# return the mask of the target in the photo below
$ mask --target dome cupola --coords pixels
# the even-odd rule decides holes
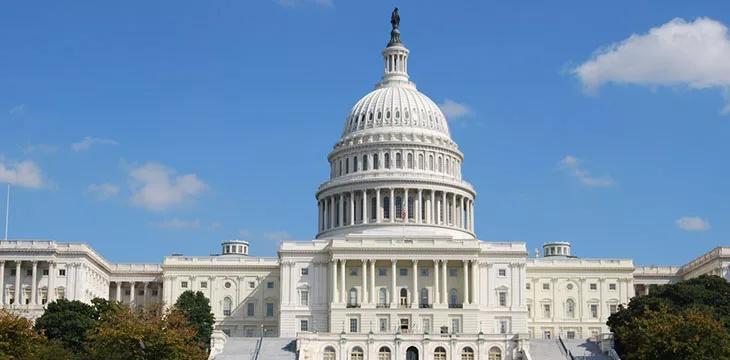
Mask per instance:
[[[248,256],[248,252],[249,244],[246,240],[227,240],[222,242],[222,255],[231,255]]]

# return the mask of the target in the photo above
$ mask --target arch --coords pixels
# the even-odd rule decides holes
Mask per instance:
[[[412,153],[408,153],[407,156],[407,165],[408,169],[412,169],[414,168],[413,159],[413,155]]]
[[[467,346],[468,347],[464,347],[461,352],[461,360],[474,360],[474,351],[471,347]]]
[[[437,162],[437,171],[439,172],[443,172],[443,158],[439,156]]]
[[[346,158],[345,161],[345,174],[348,174],[349,172],[349,158]]]
[[[390,167],[390,154],[386,152],[384,155],[384,168],[389,169]]]
[[[450,159],[447,157],[445,161],[445,170],[446,174],[451,174]]]
[[[232,304],[232,299],[228,296],[223,299],[223,315],[226,316],[231,316]]]
[[[418,169],[420,170],[424,170],[424,156],[423,154],[419,154],[418,157]]]
[[[390,198],[387,196],[385,196],[383,200],[383,207],[384,219],[390,219]]]
[[[569,298],[566,302],[566,317],[571,319],[575,317],[575,301],[571,298]]]
[[[358,303],[358,294],[357,289],[353,287],[349,290],[348,305],[349,306],[356,306]]]
[[[401,288],[400,293],[400,302],[401,306],[408,306],[409,302],[408,301],[408,292],[406,288]]]
[[[336,358],[336,352],[335,348],[331,346],[326,346],[323,353],[323,360],[335,360]]]
[[[357,172],[358,170],[358,158],[359,157],[355,156],[353,158],[353,172]]]
[[[350,360],[363,360],[364,353],[362,348],[358,346],[356,346],[352,348],[350,356]]]
[[[489,352],[488,353],[488,360],[502,360],[502,353],[501,349],[495,346],[495,347],[490,348]]]
[[[388,300],[387,293],[387,289],[385,288],[380,288],[378,294],[378,305],[386,305]]]
[[[396,168],[400,169],[401,168],[403,167],[402,160],[402,156],[400,152],[398,152],[394,155],[396,156],[395,160],[396,164]]]
[[[434,351],[434,360],[446,360],[446,351],[444,347],[438,346]]]
[[[362,158],[362,171],[367,171],[368,169],[368,155],[363,155]]]
[[[378,170],[379,168],[379,158],[378,154],[374,154],[372,155],[373,165],[373,170]]]
[[[379,348],[378,353],[378,360],[391,360],[391,352],[390,348],[386,347],[387,346],[383,346]]]
[[[402,214],[402,200],[400,196],[396,196],[395,199],[395,211],[394,218],[398,218],[400,215],[398,214]]]
[[[422,307],[426,307],[429,303],[429,298],[428,289],[426,288],[422,288],[420,292],[420,305],[422,305]]]
[[[428,170],[433,171],[434,169],[434,157],[433,155],[429,155],[428,162]]]
[[[414,346],[410,346],[406,351],[406,360],[419,360],[419,349]]]
[[[457,305],[458,303],[458,291],[454,288],[452,288],[449,292],[449,305]]]

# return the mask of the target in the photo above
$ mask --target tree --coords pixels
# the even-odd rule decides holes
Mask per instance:
[[[627,308],[620,307],[618,312],[610,317],[607,324],[615,335],[615,347],[622,359],[662,360],[669,359],[685,359],[666,353],[661,356],[647,349],[655,349],[651,344],[663,344],[680,353],[687,353],[677,349],[689,349],[694,348],[695,333],[689,331],[695,331],[698,335],[703,329],[715,327],[713,322],[717,323],[724,332],[719,332],[718,337],[728,333],[730,328],[730,284],[723,278],[705,275],[679,283],[652,287],[649,295],[633,297]],[[710,357],[693,357],[702,356],[703,351],[692,351],[692,359],[724,359],[722,354],[714,354]],[[677,337],[681,329],[672,328],[680,320],[695,323],[684,328],[683,337]],[[666,327],[666,331],[652,332],[646,326],[657,328]],[[712,345],[719,351],[726,351],[724,347]]]
[[[187,319],[183,317],[182,313],[171,311],[163,313],[160,305],[154,305],[147,307],[140,307],[133,310],[125,305],[118,305],[101,314],[100,323],[88,334],[87,347],[91,359],[122,360],[202,360],[207,358],[207,354],[200,346],[195,338],[197,331],[189,325]]]
[[[0,309],[0,358],[9,360],[13,359],[34,360],[48,359],[65,360],[69,360],[74,359],[73,353],[65,349],[60,342],[46,339],[43,335],[34,330],[33,326],[31,321],[20,315],[8,311],[4,309]]]
[[[189,290],[182,293],[173,307],[173,311],[181,313],[187,320],[191,326],[197,330],[196,340],[206,352],[209,350],[213,326],[215,320],[209,300],[201,291],[195,292]]]
[[[88,332],[96,325],[99,316],[99,312],[94,306],[81,302],[77,300],[71,301],[64,299],[58,299],[57,301],[49,303],[43,315],[36,320],[35,328],[41,332],[43,332],[48,339],[61,341],[66,348],[77,354],[84,353],[84,343]]]

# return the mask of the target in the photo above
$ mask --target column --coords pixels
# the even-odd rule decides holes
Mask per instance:
[[[380,188],[377,188],[376,191],[376,223],[380,223],[382,214],[381,207]]]
[[[172,289],[173,277],[169,276],[164,276],[163,285],[163,291],[162,300],[164,304],[164,308],[168,308],[172,305],[173,301],[172,297],[173,295]],[[241,287],[239,284],[239,288]]]
[[[397,297],[398,299],[396,280],[396,266],[397,260],[393,259],[391,259],[391,287],[390,296],[391,308],[393,308],[397,307]]]
[[[456,204],[456,194],[454,193],[452,193],[452,226],[457,227]]]
[[[390,222],[395,222],[395,218],[398,216],[394,214],[395,210],[395,195],[394,188],[390,188],[390,196],[389,205],[390,209],[389,210],[390,218]]]
[[[472,260],[471,263],[472,267],[471,268],[471,287],[472,285],[471,294],[472,297],[471,302],[473,304],[479,304],[479,291],[478,287],[479,281],[479,265],[478,260]]]
[[[464,302],[463,300],[464,305],[468,305],[469,303],[469,296],[468,265],[468,260],[463,260],[463,276],[464,298]]]
[[[361,289],[361,302],[362,304],[367,303],[368,296],[367,283],[367,261],[362,259],[361,264],[361,282],[362,280]]]
[[[355,224],[356,214],[354,203],[355,201],[355,191],[351,191],[350,193],[349,210],[350,217],[349,218],[349,224],[351,225]]]
[[[422,189],[419,188],[417,194],[417,202],[414,202],[414,208],[415,206],[414,214],[416,214],[415,219],[417,224],[422,222],[421,220],[423,216],[422,211],[422,206],[421,202],[423,201],[422,196]]]
[[[441,213],[442,215],[443,213],[443,219],[436,222],[438,223],[446,225],[448,222],[447,217],[448,219],[448,215],[447,210],[448,210],[447,203],[446,192],[442,192],[442,201],[440,205],[440,208],[437,214],[437,219]]]
[[[471,227],[471,231],[473,232],[475,231],[474,220],[474,200],[471,200],[470,203],[470,211]]]
[[[135,303],[134,305],[136,295],[135,290],[135,286],[136,284],[133,280],[130,284],[130,303],[129,301],[130,307],[134,308],[135,307]],[[191,280],[191,284],[192,286],[192,282]]]
[[[370,281],[371,284],[369,293],[370,297],[370,303],[372,304],[376,303],[377,299],[376,298],[375,277],[375,264],[376,260],[372,259],[370,261],[370,273],[369,277]]]
[[[439,264],[439,260],[433,260],[434,266],[433,274],[434,276],[434,292],[433,301],[434,305],[439,304],[441,304],[441,297],[440,293],[439,276],[440,271]]]
[[[448,304],[448,294],[447,285],[448,281],[447,266],[448,260],[441,260],[442,279],[441,280],[441,291],[442,303]]]
[[[332,277],[332,293],[331,291],[332,297],[331,302],[333,303],[337,303],[338,297],[338,262],[335,258],[330,261],[330,266]]]
[[[418,308],[419,306],[419,300],[418,277],[418,260],[412,260],[413,283],[413,287],[411,303],[412,303],[412,308]]]
[[[460,203],[459,220],[459,224],[460,228],[465,228],[464,223],[465,225],[465,218],[466,214],[465,207],[465,200],[463,196],[462,195]]]
[[[369,215],[368,210],[368,203],[367,190],[363,190],[362,193],[362,204],[363,204],[362,208],[362,212],[363,224],[367,224],[368,222]]]
[[[404,199],[402,203],[402,210],[405,214],[404,222],[408,222],[409,216],[410,216],[409,211],[408,205],[409,203],[409,190],[408,188],[404,188]],[[403,214],[398,214],[399,217],[403,216],[401,215]]]
[[[335,205],[334,207],[335,202],[335,198],[334,196],[330,196],[329,198],[331,203],[330,204],[330,210],[329,208],[330,216],[330,220],[328,228],[332,229],[333,227],[334,229],[335,217]]]
[[[47,298],[49,303],[55,301],[55,284],[57,272],[56,265],[55,261],[51,260],[49,263],[49,278]],[[2,275],[0,275],[0,278],[2,278]],[[0,297],[1,299],[1,294]]]
[[[329,215],[329,202],[326,198],[322,200],[324,208],[323,219],[323,231],[328,229],[329,227],[329,223],[328,219]]]
[[[321,232],[322,230],[322,204],[321,200],[319,201],[318,202],[318,232]]]
[[[345,287],[346,271],[346,260],[341,258],[340,263],[340,286],[341,290],[340,293],[340,297],[341,303],[346,303],[346,297],[347,291]]]
[[[426,204],[426,218],[425,220],[427,224],[433,224],[433,216],[434,210],[433,212],[434,196],[434,192],[432,189],[430,192],[431,195]]]
[[[143,289],[144,293],[143,298],[143,305],[149,305],[149,291],[148,286],[149,288],[149,282],[143,282]],[[212,292],[212,284],[209,283],[209,288]],[[212,297],[209,297],[209,299],[212,299]]]
[[[0,260],[0,305],[2,305],[6,304],[5,299],[5,291],[4,276],[5,264],[5,260]]]
[[[16,274],[15,291],[14,298],[15,296],[14,303],[18,307],[21,303],[21,278],[22,274],[21,273],[21,261],[17,259],[16,264]]]
[[[36,261],[32,261],[32,274],[31,295],[31,299],[30,304],[32,305],[36,305],[38,304],[37,297],[37,268],[38,262]]]
[[[339,196],[339,200],[338,219],[338,223],[339,227],[345,226],[344,225],[344,221],[343,223],[344,217],[344,194],[340,194]]]

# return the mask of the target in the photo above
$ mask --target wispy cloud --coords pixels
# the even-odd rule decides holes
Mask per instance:
[[[278,4],[285,7],[295,7],[304,4],[312,4],[320,6],[330,7],[334,6],[333,0],[273,0]]]
[[[109,183],[105,183],[103,184],[92,184],[88,186],[87,190],[92,193],[96,196],[97,200],[106,200],[111,198],[117,195],[120,190],[119,186]]]
[[[559,167],[569,172],[570,175],[578,178],[581,183],[587,186],[598,187],[609,187],[614,185],[614,180],[608,176],[600,177],[592,177],[589,172],[581,167],[583,160],[571,155],[568,155],[558,163]]]
[[[210,228],[212,230],[218,229],[221,228],[222,224],[221,222],[215,221],[211,223]]]
[[[45,178],[44,173],[37,164],[32,161],[27,160],[19,162],[13,162],[7,161],[4,157],[0,156],[0,183],[7,183],[18,186],[29,188],[40,188],[49,185]]]
[[[162,211],[186,203],[192,202],[194,198],[209,187],[194,174],[189,174],[177,176],[175,171],[160,164],[151,162],[141,166],[130,170],[130,187],[133,193],[132,202],[136,205],[151,211]]]
[[[98,144],[115,145],[115,146],[120,144],[116,141],[102,138],[96,138],[87,136],[82,140],[78,142],[72,143],[70,146],[72,150],[77,152],[82,151],[89,150],[93,144]]]
[[[437,105],[448,119],[453,121],[453,120],[470,115],[474,115],[472,109],[467,105],[463,103],[459,103],[450,99],[446,99],[443,103]]]
[[[25,113],[25,104],[21,104],[19,105],[14,107],[9,110],[9,114],[14,115],[21,115]]]
[[[23,148],[23,152],[27,154],[38,153],[46,153],[48,154],[57,152],[60,148],[57,146],[52,145],[40,144],[35,145],[31,144]]]
[[[710,224],[708,220],[697,217],[692,217],[686,216],[679,219],[675,220],[676,226],[681,229],[689,231],[706,231],[711,228]]]
[[[239,235],[243,237],[247,237],[251,235],[250,231],[247,229],[239,229]]]
[[[184,221],[177,218],[173,218],[173,219],[161,222],[152,223],[153,226],[164,229],[175,230],[190,228],[200,228],[200,223],[199,219],[196,219],[188,221]]]
[[[641,85],[649,87],[684,85],[692,89],[716,88],[721,90],[726,103],[721,113],[725,114],[730,113],[730,40],[727,26],[717,21],[704,17],[690,22],[677,18],[661,26],[652,28],[646,34],[634,34],[620,42],[596,50],[589,60],[572,69],[571,73],[578,77],[586,93],[594,95],[601,86],[609,82]]]
[[[263,237],[269,240],[279,241],[291,239],[291,235],[288,232],[279,230],[278,231],[274,231],[263,233]]]

